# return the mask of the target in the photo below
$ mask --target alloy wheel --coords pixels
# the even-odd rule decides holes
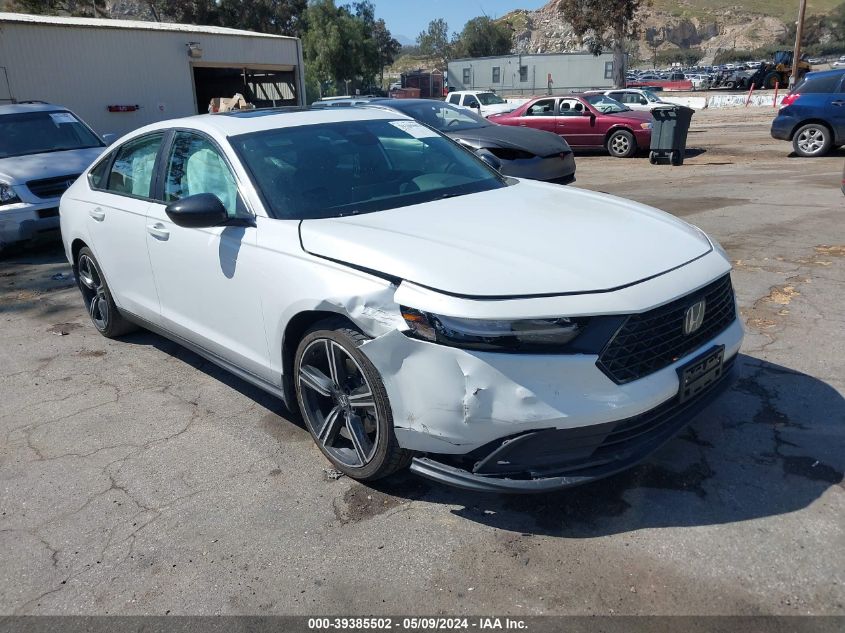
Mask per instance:
[[[302,403],[302,413],[314,437],[326,452],[339,462],[351,468],[362,468],[372,460],[379,442],[379,419],[372,388],[358,362],[337,342],[329,339],[319,338],[311,342],[302,353],[297,373]]]
[[[801,131],[797,140],[797,144],[802,151],[808,154],[814,154],[819,152],[825,145],[825,138],[824,131],[819,128],[811,127]]]
[[[630,143],[628,139],[625,135],[616,135],[611,141],[611,146],[612,150],[615,154],[622,155],[627,154],[630,148]]]
[[[106,288],[99,270],[95,262],[87,255],[83,254],[78,260],[78,278],[85,305],[92,321],[99,331],[103,331],[108,328],[110,315],[108,299],[106,295]]]

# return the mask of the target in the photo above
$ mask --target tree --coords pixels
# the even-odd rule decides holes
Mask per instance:
[[[16,0],[10,10],[18,8],[26,13],[54,15],[60,13],[66,13],[73,16],[100,17],[108,17],[109,12],[105,0]]]
[[[625,40],[638,38],[640,26],[637,14],[640,9],[651,5],[651,0],[578,0],[561,2],[558,6],[565,20],[571,24],[575,33],[594,55],[598,55],[608,48],[613,49],[614,59],[613,79],[616,87],[625,87]]]
[[[453,43],[453,51],[456,57],[474,57],[495,56],[510,53],[512,46],[512,33],[509,27],[500,24],[485,16],[471,19],[466,24],[463,30]]]
[[[309,0],[152,0],[149,4],[162,16],[181,23],[221,26],[282,35],[301,36],[304,29],[304,18]]]
[[[357,26],[352,15],[346,7],[336,7],[334,0],[315,0],[310,4],[306,13],[308,28],[303,37],[304,54],[318,81],[322,84],[329,84],[338,80],[349,80],[356,76],[358,69],[358,56],[361,46],[360,37],[362,32]],[[333,93],[333,88],[329,86],[329,91]]]
[[[376,47],[381,86],[384,87],[384,67],[392,65],[402,48],[400,43],[397,39],[393,38],[383,19],[379,19],[374,23],[372,35]]]
[[[418,36],[416,40],[422,55],[435,58],[443,65],[445,65],[450,56],[450,45],[448,33],[448,25],[444,19],[439,18],[430,22],[426,30],[421,32]]]

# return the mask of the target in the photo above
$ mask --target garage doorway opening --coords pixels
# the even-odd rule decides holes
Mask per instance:
[[[240,67],[234,68],[202,67],[194,66],[193,71],[197,110],[198,113],[206,113],[211,100],[215,98],[231,98],[237,93],[241,93],[248,102],[258,107],[298,106],[295,79],[295,72],[291,70],[275,70],[253,69]]]

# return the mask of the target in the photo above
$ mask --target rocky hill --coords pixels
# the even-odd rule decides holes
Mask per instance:
[[[676,49],[700,49],[703,56],[703,63],[710,63],[719,50],[750,50],[774,44],[786,34],[786,4],[775,0],[741,2],[737,0],[656,0],[653,7],[645,9],[642,14],[643,28],[641,37],[631,52],[633,56],[642,60],[651,59],[655,52]],[[536,11],[516,10],[502,17],[501,21],[509,25],[514,31],[514,51],[524,53],[566,52],[584,50],[570,26],[563,20],[558,9],[559,0],[553,0]],[[820,0],[810,4],[810,13],[827,11],[842,0]]]

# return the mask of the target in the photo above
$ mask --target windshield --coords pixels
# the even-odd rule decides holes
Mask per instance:
[[[443,132],[450,132],[487,127],[493,125],[485,119],[466,109],[460,108],[439,101],[403,103],[400,99],[395,102],[391,102],[390,107],[434,128]]]
[[[506,102],[494,93],[481,93],[475,95],[482,105],[491,105],[502,104]]]
[[[502,178],[471,153],[434,131],[412,120],[374,120],[370,121],[350,121],[267,130],[234,137],[229,140],[245,164],[270,211],[276,218],[301,219],[339,217],[412,205],[439,199],[485,191],[506,186]]]
[[[42,111],[0,115],[0,158],[104,146],[97,136],[71,113],[66,111]]]
[[[630,110],[625,106],[616,100],[604,95],[589,95],[584,97],[590,104],[600,112],[604,114],[610,114],[624,112]]]

